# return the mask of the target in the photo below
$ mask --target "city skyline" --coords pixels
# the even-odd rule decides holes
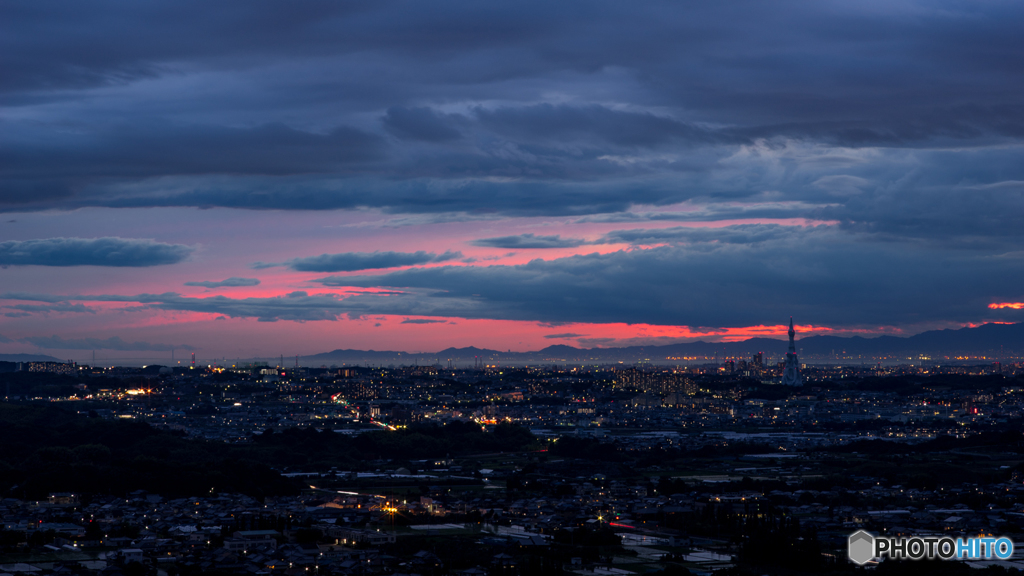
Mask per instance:
[[[429,351],[469,346],[526,352],[557,343],[584,348],[786,337],[785,319],[794,315],[799,336],[907,336],[931,330],[1024,320],[1020,214],[1024,212],[1024,110],[1019,103],[1021,54],[1016,39],[1024,8],[1005,2],[980,6],[905,2],[863,5],[746,5],[739,15],[727,6],[520,5],[485,9],[457,4],[306,5],[283,10],[270,5],[104,4],[55,12],[28,5],[6,11],[4,73],[0,90],[0,353],[133,355],[193,351],[205,357],[251,357],[317,353],[339,348]],[[188,15],[205,13],[201,27]]]

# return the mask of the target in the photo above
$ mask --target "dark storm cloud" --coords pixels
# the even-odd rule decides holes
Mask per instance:
[[[447,251],[443,254],[429,253],[422,251],[410,253],[387,251],[377,251],[370,253],[363,253],[357,252],[333,254],[324,254],[317,256],[293,259],[279,265],[284,265],[296,271],[313,272],[343,272],[400,267],[448,261],[462,258],[461,252],[455,252]],[[261,268],[277,266],[273,264],[257,263],[253,267]]]
[[[183,261],[192,253],[193,248],[185,245],[160,243],[152,240],[128,239],[111,237],[93,239],[75,238],[54,238],[34,240],[0,242],[0,266],[18,265],[55,266],[59,267],[74,266],[143,267],[173,264]]]
[[[186,345],[176,345],[152,343],[141,341],[125,341],[119,337],[114,337],[106,339],[88,338],[76,338],[66,339],[55,335],[47,337],[27,337],[17,340],[45,349],[76,350],[94,350],[99,349],[125,351],[167,351],[176,349],[183,350],[196,350],[196,348]]]
[[[546,339],[559,339],[578,338],[587,336],[583,334],[571,333],[563,333],[561,334],[551,334],[543,336]]]
[[[473,216],[493,217],[497,212],[504,216],[579,215],[627,210],[634,203],[663,203],[667,201],[679,201],[706,194],[702,191],[680,190],[666,182],[647,182],[630,185],[630,195],[624,195],[621,182],[593,183],[521,181],[491,181],[472,179],[449,181],[436,181],[425,178],[383,183],[367,179],[336,181],[318,181],[305,177],[258,178],[247,177],[233,183],[216,186],[190,181],[150,191],[148,186],[103,199],[102,205],[112,207],[194,206],[286,210],[315,210],[377,208],[390,212],[433,214],[459,208]]]
[[[699,209],[693,209],[685,211],[658,212],[654,211],[634,211],[592,215],[577,219],[579,223],[636,223],[660,221],[683,222],[714,222],[726,220],[759,219],[819,218],[824,205],[795,201],[768,203],[753,201],[746,204],[733,203],[726,205],[716,204],[712,202],[702,204]]]
[[[112,181],[176,175],[276,175],[339,171],[354,163],[370,161],[380,156],[379,137],[351,128],[339,127],[322,134],[306,132],[278,124],[263,125],[247,128],[161,123],[106,126],[95,132],[80,132],[57,139],[38,140],[14,134],[0,140],[0,172],[5,178],[0,187],[0,202],[14,203],[38,201],[37,192],[45,196],[64,196],[95,181]]]
[[[239,184],[183,191],[142,190],[136,195],[106,201],[113,206],[164,206],[215,205],[269,209],[370,207],[435,215],[455,206],[468,208],[460,219],[495,216],[580,215],[587,221],[616,222],[655,220],[693,221],[778,218],[806,218],[840,222],[852,229],[886,231],[896,237],[927,238],[970,235],[982,237],[1021,235],[1024,231],[1013,216],[1020,211],[1020,195],[1013,182],[1024,181],[1024,148],[1015,146],[992,148],[887,152],[843,149],[792,143],[747,145],[731,157],[708,158],[705,168],[682,171],[670,178],[616,179],[598,182],[477,180],[439,182],[424,178],[385,185],[369,180],[337,181],[330,185],[303,177],[284,177],[269,182],[252,177]],[[687,212],[628,211],[633,204],[661,205],[682,202],[691,204]]]
[[[82,206],[185,206],[292,209],[376,207],[392,212],[584,214],[619,212],[636,203],[663,204],[695,198],[747,198],[770,189],[791,200],[836,192],[766,184],[738,150],[762,140],[776,147],[791,139],[831,147],[889,146],[903,150],[952,150],[945,186],[953,186],[977,173],[963,149],[1017,144],[1024,134],[1023,53],[1018,47],[1024,7],[1017,3],[732,3],[624,5],[616,2],[519,3],[501,7],[454,1],[435,4],[393,1],[380,3],[310,3],[288,8],[258,1],[217,4],[104,2],[55,12],[29,4],[6,10],[0,44],[0,89],[7,110],[0,134],[0,200],[9,210]],[[884,170],[865,178],[867,187],[883,188],[915,172],[944,167],[927,158],[894,175]],[[810,165],[798,160],[776,166],[784,177],[802,176]],[[835,165],[815,164],[813,179],[843,175]]]
[[[518,235],[480,239],[470,242],[476,246],[504,248],[527,249],[562,248],[578,247],[586,244],[586,240],[574,238],[563,238],[558,235],[544,235],[536,236],[531,233]]]
[[[906,238],[920,238],[962,246],[977,246],[993,249],[1015,250],[1024,234],[1019,215],[1024,213],[1024,190],[1019,173],[1020,148],[961,151],[947,151],[935,152],[927,165],[883,186],[870,186],[863,193],[845,196],[842,202],[833,202],[814,211],[819,218],[839,221],[844,228],[853,232],[869,232],[898,240]],[[962,178],[959,182],[951,183],[956,178]]]
[[[224,287],[239,287],[256,286],[260,284],[260,280],[253,278],[231,277],[221,281],[192,281],[183,283],[186,286],[190,286],[211,288]]]
[[[0,88],[8,92],[63,90],[122,84],[156,77],[175,71],[175,62],[209,62],[219,59],[265,58],[274,54],[306,53],[331,43],[329,28],[312,35],[318,25],[362,10],[360,3],[308,2],[300,9],[285,8],[271,3],[228,2],[213,9],[199,2],[136,4],[115,0],[108,0],[90,6],[67,6],[58,17],[44,7],[30,4],[5,9],[5,48],[18,47],[22,52],[0,51],[5,73]]]
[[[556,85],[559,75],[590,74],[609,68],[633,71],[652,99],[681,99],[689,106],[708,110],[740,109],[743,117],[814,121],[820,123],[886,111],[883,103],[916,112],[907,120],[932,117],[942,109],[960,111],[942,122],[998,116],[995,103],[1018,103],[1006,98],[1019,81],[1005,77],[1024,65],[1017,43],[1022,7],[1009,1],[979,5],[897,2],[880,5],[741,2],[683,6],[669,2],[630,7],[614,2],[521,3],[486,7],[456,1],[427,5],[409,1],[373,3],[312,3],[286,8],[270,3],[228,2],[215,7],[193,2],[135,4],[110,1],[57,13],[28,5],[5,12],[4,79],[0,88],[10,92],[39,92],[124,83],[182,73],[186,65],[227,69],[284,61],[292,66],[276,73],[285,74],[315,58],[374,57],[374,77],[358,79],[380,86],[401,73],[406,92],[445,94],[457,88],[472,93],[498,83],[489,92],[521,93],[531,80]],[[330,96],[331,79],[319,75],[311,98]],[[969,106],[983,92],[986,106]]]
[[[398,137],[429,142],[441,142],[460,139],[462,135],[459,131],[452,127],[453,122],[457,117],[453,115],[443,116],[428,108],[414,108],[392,107],[387,112],[382,120],[385,127]]]
[[[782,239],[793,239],[800,236],[810,236],[814,234],[815,229],[804,229],[773,224],[752,224],[712,228],[704,227],[674,227],[670,228],[621,230],[611,232],[602,237],[598,242],[606,244],[626,243],[636,245],[647,245],[665,243],[698,244],[703,243],[742,244],[753,244]]]
[[[527,107],[506,107],[493,110],[477,109],[476,115],[484,127],[520,140],[586,140],[598,138],[619,146],[636,146],[649,147],[667,143],[675,138],[693,142],[732,141],[737,140],[722,132],[715,132],[682,123],[671,118],[661,117],[645,112],[616,111],[600,105],[559,105],[541,104]]]
[[[406,319],[401,322],[401,324],[427,324],[446,323],[446,320],[424,319]]]

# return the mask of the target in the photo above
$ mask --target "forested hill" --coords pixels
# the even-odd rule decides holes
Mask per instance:
[[[297,487],[266,465],[229,445],[189,440],[173,434],[156,430],[145,423],[120,420],[115,421],[86,417],[57,407],[0,404],[0,493],[20,498],[43,499],[50,492],[64,491],[121,495],[140,489],[167,495],[188,496],[220,491],[242,492],[257,497],[295,492]]]
[[[140,489],[168,496],[193,496],[215,492],[241,492],[257,498],[298,492],[302,485],[279,475],[283,468],[326,471],[333,467],[359,471],[368,460],[387,459],[397,460],[528,449],[536,442],[527,428],[508,424],[496,426],[491,432],[483,432],[479,425],[457,422],[444,426],[416,426],[397,431],[371,431],[353,438],[327,430],[304,428],[256,435],[251,443],[237,444],[187,439],[177,434],[157,430],[142,422],[91,418],[59,407],[0,403],[0,496],[37,499],[58,491],[120,495]]]

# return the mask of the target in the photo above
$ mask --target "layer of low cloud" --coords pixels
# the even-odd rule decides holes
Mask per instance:
[[[388,251],[377,251],[373,252],[354,252],[331,254],[324,254],[317,256],[293,259],[281,264],[255,263],[254,268],[265,268],[275,266],[286,266],[296,271],[309,272],[345,272],[402,267],[450,261],[462,258],[461,252],[455,252],[447,251],[441,254],[418,251],[412,253]]]
[[[161,243],[153,240],[105,237],[92,239],[80,238],[52,238],[32,240],[0,242],[0,266],[50,266],[57,267],[80,266],[141,267],[175,264],[184,260],[193,252],[193,248],[185,245]]]
[[[531,233],[516,235],[478,239],[470,243],[476,246],[512,249],[572,248],[586,244],[586,240],[574,238],[563,238],[558,235],[535,235]]]
[[[186,286],[212,288],[225,287],[243,287],[256,286],[260,284],[260,280],[255,278],[231,277],[221,281],[191,281],[183,283]]]
[[[80,303],[58,302],[51,304],[21,304],[5,306],[0,306],[1,310],[11,310],[15,312],[5,312],[4,314],[11,317],[20,317],[38,313],[48,314],[49,313],[81,313],[96,314],[98,310]]]

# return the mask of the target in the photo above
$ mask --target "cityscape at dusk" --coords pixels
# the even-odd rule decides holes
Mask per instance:
[[[3,0],[0,14],[0,574],[137,576],[254,575],[506,576],[1024,574],[1024,467],[1024,4],[1005,1],[723,2],[224,1],[44,3]]]

